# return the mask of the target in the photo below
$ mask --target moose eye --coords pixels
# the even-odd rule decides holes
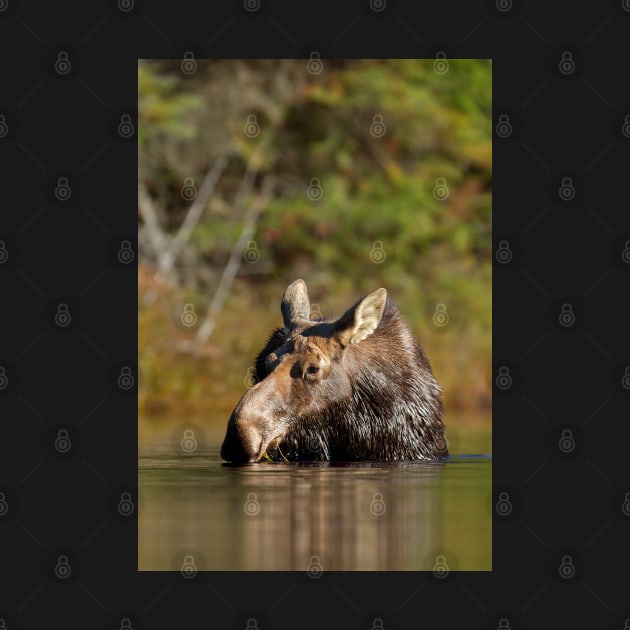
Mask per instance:
[[[319,366],[313,365],[309,365],[306,370],[307,375],[316,375],[319,371]]]

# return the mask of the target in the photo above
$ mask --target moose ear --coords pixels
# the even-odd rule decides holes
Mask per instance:
[[[385,305],[387,296],[387,292],[385,288],[380,288],[369,294],[360,300],[347,311],[336,323],[337,337],[344,346],[359,343],[373,333],[379,324],[381,320]]]
[[[310,310],[310,301],[308,295],[306,284],[301,278],[291,283],[287,288],[284,294],[281,304],[281,310],[283,317],[285,327],[290,328],[301,320],[309,320]]]

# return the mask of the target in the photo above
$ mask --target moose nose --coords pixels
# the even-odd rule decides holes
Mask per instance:
[[[221,457],[226,461],[236,463],[244,463],[249,461],[249,456],[235,432],[228,429],[228,431],[222,445],[220,453]]]
[[[262,456],[262,435],[251,422],[245,423],[239,417],[236,413],[233,413],[228,424],[227,432],[221,448],[221,456],[224,460],[235,463],[253,463],[259,461]]]

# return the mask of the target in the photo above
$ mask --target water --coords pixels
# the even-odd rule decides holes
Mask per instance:
[[[198,570],[291,570],[316,572],[323,570],[433,570],[445,564],[449,570],[492,570],[491,461],[489,456],[456,455],[444,463],[406,462],[402,463],[304,464],[265,463],[236,467],[227,465],[219,458],[219,445],[189,456],[158,447],[143,447],[139,459],[139,570],[180,571],[186,562]]]

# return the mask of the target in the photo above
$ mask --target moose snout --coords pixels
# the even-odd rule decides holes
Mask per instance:
[[[264,453],[263,435],[261,431],[256,427],[256,423],[250,419],[246,419],[239,413],[238,408],[233,412],[229,421],[225,438],[222,445],[220,453],[222,458],[227,461],[235,463],[253,463],[259,461],[262,457]]]
[[[278,411],[282,398],[282,393],[272,375],[254,385],[245,393],[233,411],[229,420],[226,435],[221,450],[221,457],[228,461],[236,463],[253,463],[261,460],[270,444],[275,444],[280,438],[284,431],[284,425]]]

